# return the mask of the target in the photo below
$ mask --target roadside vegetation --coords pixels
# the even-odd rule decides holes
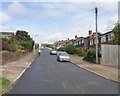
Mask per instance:
[[[46,47],[53,49],[56,49],[53,44],[46,44]]]
[[[10,81],[7,79],[3,77],[1,77],[0,80],[0,94],[10,85]]]
[[[84,60],[91,61],[89,62],[94,62],[96,57],[96,52],[95,48],[90,48],[84,57]]]
[[[61,47],[57,50],[60,51],[65,51],[70,54],[78,55],[79,56],[83,56],[83,53],[81,48],[77,48],[73,45],[71,44],[66,47]]]
[[[120,45],[120,23],[118,21],[115,26],[112,30],[112,31],[114,34],[112,38],[112,43],[115,44]]]
[[[118,81],[120,82],[120,74],[118,77]]]
[[[2,57],[2,63],[4,64],[8,62],[13,61],[18,59],[24,55],[29,52],[32,52],[33,50],[34,42],[32,38],[31,38],[29,34],[28,36],[28,32],[21,30],[17,30],[14,36],[10,38],[1,38],[2,40],[2,52],[3,50]],[[36,48],[39,47],[38,45]]]
[[[28,36],[28,32],[21,30],[22,31],[18,30],[14,36],[9,39],[5,38],[2,38],[2,50],[8,50],[10,52],[15,52],[17,50],[26,50],[23,52],[28,51],[32,51],[33,50],[34,42],[30,36],[29,34]]]

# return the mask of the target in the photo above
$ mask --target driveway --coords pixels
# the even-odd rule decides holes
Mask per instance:
[[[45,50],[42,50],[40,58],[39,56],[38,56],[30,67],[21,77],[10,92],[9,94],[117,94],[118,92],[118,83],[108,80],[92,73],[81,68],[80,68],[73,64],[69,62],[58,62],[56,56],[57,55],[50,55],[48,49],[43,49]]]

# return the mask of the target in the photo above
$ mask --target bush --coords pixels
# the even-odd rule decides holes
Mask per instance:
[[[77,48],[73,45],[71,45],[73,44],[69,45],[66,47],[61,47],[57,50],[60,51],[65,51],[70,54],[75,54],[81,56],[83,56],[82,49],[81,48]]]
[[[12,51],[10,52],[15,51],[17,50],[15,49],[17,49],[15,44],[9,44],[9,51]]]
[[[66,51],[66,48],[65,47],[61,47],[57,50],[60,51]]]
[[[32,42],[27,41],[23,41],[19,44],[22,46],[27,50],[32,51],[33,48],[32,43]]]
[[[76,52],[75,53],[76,49],[75,46],[71,44],[72,45],[68,45],[65,49],[67,53],[71,54],[75,54]]]
[[[96,50],[94,48],[90,48],[87,53],[85,57],[83,58],[86,60],[94,62],[94,60],[96,57]]]
[[[83,56],[82,49],[80,48],[76,48],[75,50],[75,54],[80,55],[78,56]]]

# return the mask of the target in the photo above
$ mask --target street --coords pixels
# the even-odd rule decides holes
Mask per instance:
[[[118,92],[118,83],[108,80],[102,77],[96,75],[90,72],[78,67],[75,65],[69,62],[58,62],[56,56],[57,55],[51,55],[50,56],[49,51],[46,47],[45,49],[43,49],[40,56],[36,57],[35,61],[33,63],[30,67],[21,77],[10,92],[9,94],[117,94]]]

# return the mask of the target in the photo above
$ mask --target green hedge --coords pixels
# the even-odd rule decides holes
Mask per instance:
[[[76,53],[76,49],[74,45],[68,45],[65,50],[66,50],[67,53],[71,54],[75,54]]]
[[[81,56],[83,55],[82,49],[81,48],[77,48],[73,45],[71,44],[66,47],[61,47],[57,50],[60,51],[65,51],[70,54],[75,54]]]
[[[85,57],[84,58],[84,59],[89,61],[94,62],[94,61],[96,57],[96,50],[94,48],[90,48],[87,53]]]
[[[57,50],[60,51],[66,51],[65,48],[66,47],[61,47]]]

